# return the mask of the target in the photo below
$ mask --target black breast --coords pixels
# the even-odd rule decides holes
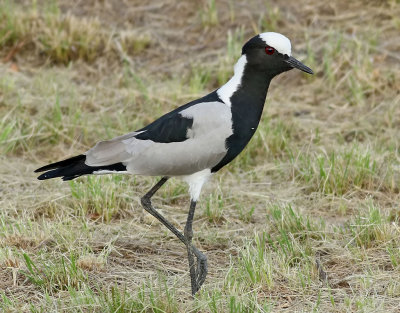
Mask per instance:
[[[258,126],[262,113],[266,96],[271,78],[262,73],[253,71],[246,67],[241,86],[238,89],[231,97],[232,122],[233,134],[227,138],[226,143],[228,151],[224,158],[215,166],[210,170],[214,173],[230,162],[244,149],[254,134]]]

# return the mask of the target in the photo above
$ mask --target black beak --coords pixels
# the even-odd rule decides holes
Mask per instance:
[[[293,67],[310,74],[314,74],[312,70],[296,59],[291,56],[286,60],[285,61]]]

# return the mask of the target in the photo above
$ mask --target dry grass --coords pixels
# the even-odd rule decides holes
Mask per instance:
[[[161,1],[45,1],[5,1],[0,1],[0,55],[1,59],[0,102],[0,312],[398,312],[400,308],[400,215],[399,211],[400,161],[399,151],[400,91],[400,5],[398,1],[302,1],[301,5],[284,1]],[[84,151],[100,139],[112,137],[138,128],[171,109],[216,88],[229,77],[244,41],[255,33],[270,30],[282,32],[292,39],[294,54],[317,73],[312,77],[293,71],[276,78],[271,86],[263,118],[255,137],[240,157],[214,177],[204,190],[194,223],[195,243],[208,254],[210,272],[203,289],[193,301],[190,297],[185,250],[175,238],[142,210],[139,199],[156,180],[150,178],[121,176],[81,178],[70,183],[56,181],[37,182],[32,170],[49,162]],[[169,182],[154,198],[165,216],[181,228],[186,218],[188,199],[185,185],[178,180]]]

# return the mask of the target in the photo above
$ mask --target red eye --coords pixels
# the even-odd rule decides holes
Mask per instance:
[[[275,52],[275,49],[269,46],[266,46],[265,50],[266,54],[271,55]]]

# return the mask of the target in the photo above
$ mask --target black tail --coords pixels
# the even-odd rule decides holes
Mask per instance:
[[[40,180],[44,180],[53,178],[60,177],[65,181],[74,179],[80,176],[85,175],[91,174],[94,172],[103,170],[108,171],[126,171],[126,166],[121,163],[119,163],[103,166],[93,167],[85,164],[86,156],[82,154],[68,159],[50,164],[35,170],[35,172],[41,172],[46,171],[37,178]]]

